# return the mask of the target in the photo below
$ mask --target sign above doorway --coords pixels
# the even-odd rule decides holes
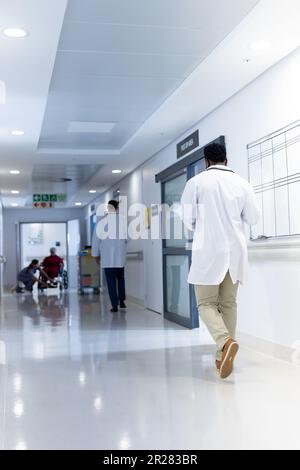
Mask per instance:
[[[199,132],[198,130],[194,132],[194,133],[190,135],[178,144],[177,145],[177,159],[181,158],[199,146]]]

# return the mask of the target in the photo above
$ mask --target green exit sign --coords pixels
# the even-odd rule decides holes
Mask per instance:
[[[49,202],[55,203],[56,202],[62,202],[60,203],[66,202],[67,198],[67,195],[65,194],[33,194],[33,203],[44,202],[48,203]]]

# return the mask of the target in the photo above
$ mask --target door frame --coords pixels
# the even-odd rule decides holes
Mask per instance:
[[[167,281],[167,256],[180,256],[187,257],[189,266],[190,268],[192,255],[191,250],[188,250],[184,247],[167,247],[167,240],[163,238],[162,243],[163,271],[163,295],[164,317],[165,319],[173,322],[190,329],[199,328],[199,317],[198,313],[195,309],[194,286],[189,284],[189,308],[190,316],[186,318],[168,310],[167,304],[168,300],[167,289],[168,288]],[[186,174],[186,182],[191,178],[191,165],[177,171],[176,173],[169,174],[168,177],[161,181],[161,190],[162,204],[165,204],[165,184],[182,175]],[[187,240],[188,244],[191,240]],[[197,162],[201,160],[196,160]]]

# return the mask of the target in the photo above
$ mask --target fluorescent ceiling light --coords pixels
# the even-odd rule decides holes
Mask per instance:
[[[22,130],[13,130],[11,133],[12,135],[17,136],[22,136],[26,133]]]
[[[17,203],[12,203],[11,206],[13,207],[17,207],[20,205]]]
[[[94,190],[89,190],[90,195],[91,194],[94,194],[98,191]]]
[[[263,41],[261,41],[253,42],[250,47],[254,51],[263,51],[270,48],[271,46],[270,42],[261,40]]]
[[[8,37],[15,38],[23,38],[27,36],[29,34],[24,29],[18,28],[7,28],[3,30],[3,34]]]
[[[69,133],[110,133],[117,123],[113,122],[93,122],[77,121],[73,121],[69,123],[68,130]]]
[[[13,190],[12,189],[11,194],[18,194],[21,193],[17,190]]]
[[[19,170],[10,170],[10,172],[9,173],[13,175],[17,175],[21,173],[20,172]]]
[[[4,81],[1,81],[0,79],[0,105],[6,103],[6,87]]]
[[[118,174],[122,173],[122,170],[112,170],[113,175],[114,174]]]

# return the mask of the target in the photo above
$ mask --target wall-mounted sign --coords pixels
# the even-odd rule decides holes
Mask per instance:
[[[177,157],[178,159],[184,156],[199,146],[199,131],[197,130],[192,134],[182,141],[177,145]]]
[[[148,230],[150,230],[151,226],[151,208],[149,207],[145,209],[145,228]]]
[[[54,203],[50,202],[34,202],[33,204],[33,208],[42,209],[50,209],[54,208]]]
[[[48,203],[49,202],[55,203],[56,202],[66,202],[67,198],[67,195],[65,194],[33,194],[33,203],[44,202]]]

